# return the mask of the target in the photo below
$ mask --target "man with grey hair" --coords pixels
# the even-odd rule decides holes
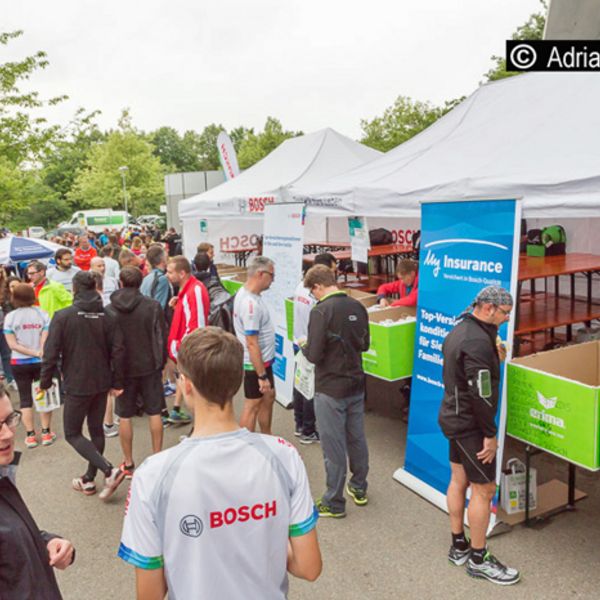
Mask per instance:
[[[90,264],[90,271],[99,273],[102,279],[102,290],[100,291],[102,298],[103,306],[107,306],[111,302],[110,298],[113,292],[119,289],[119,282],[112,277],[106,275],[106,269],[105,260],[101,257],[96,256],[91,259]]]
[[[275,330],[268,309],[260,295],[271,286],[275,276],[275,266],[271,259],[261,256],[253,259],[249,266],[246,284],[236,294],[234,302],[234,314],[233,318],[236,335],[244,347],[244,383],[245,401],[240,420],[240,425],[254,432],[258,421],[262,433],[271,434],[272,411],[275,395],[272,365],[275,354]]]
[[[471,312],[465,313],[445,339],[443,346],[443,372],[444,394],[439,414],[439,423],[444,435],[449,439],[451,476],[447,497],[452,536],[452,544],[448,554],[449,561],[458,566],[467,563],[467,573],[472,577],[486,579],[499,585],[510,585],[519,582],[520,574],[516,569],[505,566],[487,551],[486,536],[490,515],[490,506],[496,492],[497,413],[500,381],[500,363],[506,356],[506,350],[498,337],[498,328],[508,320],[513,306],[513,298],[507,290],[497,286],[488,286],[479,292],[473,303]],[[471,491],[468,512],[471,540],[465,537],[463,525],[467,490],[470,485]]]

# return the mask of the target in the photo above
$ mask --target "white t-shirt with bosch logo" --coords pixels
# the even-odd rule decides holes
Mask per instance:
[[[187,438],[177,446],[150,457],[136,470],[129,493],[119,554],[122,559],[139,568],[146,569],[164,568],[171,600],[197,598],[238,600],[281,600],[287,598],[287,546],[289,537],[305,535],[315,527],[318,515],[313,503],[305,467],[295,447],[281,438],[254,433],[241,429],[234,432],[201,438]]]
[[[268,309],[261,296],[250,292],[243,286],[237,292],[234,299],[233,316],[234,327],[237,338],[242,343],[244,350],[244,370],[254,370],[250,357],[246,341],[246,335],[257,335],[262,358],[266,367],[270,366],[275,356],[275,329]]]

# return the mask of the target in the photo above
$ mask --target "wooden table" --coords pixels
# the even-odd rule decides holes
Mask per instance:
[[[559,256],[539,257],[521,256],[519,262],[515,332],[515,350],[518,354],[522,336],[527,335],[531,337],[537,332],[550,331],[550,339],[554,340],[554,328],[566,326],[566,341],[572,341],[572,325],[578,323],[589,324],[591,320],[600,318],[600,300],[594,300],[592,290],[593,275],[600,272],[600,256],[582,253],[572,253]],[[577,298],[575,291],[575,274],[584,273],[587,279],[587,299]],[[561,295],[560,276],[570,276],[570,295]],[[545,279],[544,293],[536,290],[537,279]],[[526,281],[530,282],[530,294],[525,296],[522,292],[522,284]],[[549,293],[546,282],[549,278],[554,279],[554,293]]]
[[[347,282],[340,282],[340,288],[353,290],[370,293],[376,293],[379,286],[387,282],[388,278],[384,275],[372,275],[355,281]]]
[[[221,250],[221,253],[226,254],[234,254],[235,262],[236,265],[245,267],[248,259],[250,255],[259,249],[256,247],[247,247],[243,248],[239,248],[226,250]]]
[[[399,258],[407,258],[412,255],[413,249],[411,245],[390,244],[392,245],[373,246],[368,252],[368,257],[377,259],[378,261],[385,260],[388,268],[387,273],[393,276],[397,262]],[[349,248],[348,250],[335,251],[331,253],[338,261],[345,260],[350,260],[352,256],[352,252]],[[303,255],[303,263],[312,264],[317,254],[312,253]]]

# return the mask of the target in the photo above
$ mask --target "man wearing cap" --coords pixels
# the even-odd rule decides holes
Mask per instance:
[[[499,401],[500,363],[507,356],[504,347],[497,343],[499,326],[508,320],[514,302],[509,292],[497,286],[489,286],[480,291],[472,306],[472,311],[461,316],[456,326],[447,336],[443,345],[444,364],[443,369],[444,394],[439,414],[439,424],[450,445],[451,480],[447,492],[447,499],[452,535],[452,545],[448,555],[450,562],[459,566],[467,563],[467,573],[473,577],[486,579],[499,585],[510,585],[519,582],[520,574],[516,569],[505,566],[487,551],[486,534],[490,517],[490,506],[496,492],[496,476],[497,428],[495,420]],[[466,492],[471,485],[471,497],[467,508],[471,537],[470,543],[463,532]]]

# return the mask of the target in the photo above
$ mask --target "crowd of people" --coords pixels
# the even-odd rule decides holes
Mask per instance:
[[[321,443],[326,473],[326,490],[314,501],[304,466],[295,446],[273,434],[275,327],[262,296],[277,277],[273,260],[259,255],[250,262],[245,284],[232,298],[221,285],[211,244],[200,244],[192,261],[181,255],[181,241],[173,231],[159,241],[145,231],[105,232],[100,236],[80,235],[75,246],[57,251],[51,267],[35,259],[26,265],[20,277],[0,269],[0,299],[3,322],[2,350],[3,380],[19,393],[19,410],[14,409],[6,389],[0,386],[0,488],[8,491],[0,499],[19,507],[6,527],[38,529],[14,486],[15,438],[18,425],[23,422],[26,449],[55,444],[51,412],[39,412],[39,433],[35,421],[34,402],[51,388],[61,396],[64,438],[86,463],[85,472],[72,479],[73,491],[107,501],[127,479],[131,479],[119,556],[136,568],[138,598],[163,598],[169,589],[173,597],[250,598],[286,598],[288,573],[313,581],[320,575],[322,562],[315,527],[318,518],[345,518],[346,495],[358,506],[368,505],[369,454],[364,429],[365,378],[361,356],[371,345],[366,307],[338,288],[335,257],[322,253],[300,281],[295,294],[295,349],[315,366],[314,398],[294,392],[295,434],[302,444]],[[445,427],[451,443],[452,483],[448,494],[452,529],[451,563],[468,565],[469,574],[505,584],[517,581],[519,575],[486,552],[485,537],[495,447],[489,439],[498,398],[467,387],[472,368],[493,362],[491,386],[497,386],[497,352],[477,326],[490,337],[509,313],[513,301],[503,293],[477,297],[469,333],[455,334],[459,347],[469,335],[476,336],[482,358],[468,352],[459,383],[464,389],[465,417]],[[65,568],[76,558],[72,544],[59,536],[40,532],[27,551],[31,568],[7,575],[0,559],[0,582],[6,583],[7,599],[29,597],[27,591],[44,586],[44,598],[61,598],[51,567]],[[398,270],[398,282],[378,291],[382,305],[392,293],[404,305],[415,305],[418,282],[416,264],[402,261]],[[134,462],[132,418],[146,414],[153,452],[139,467]],[[176,446],[163,451],[163,427],[193,423],[192,431]],[[471,546],[462,529],[466,487],[470,482],[476,495],[468,510],[477,527]],[[122,452],[121,464],[113,464],[104,456],[105,438],[119,435]],[[229,578],[230,556],[243,556],[248,567]],[[241,387],[245,396],[239,422],[234,415],[232,399]],[[486,406],[475,413],[469,407],[483,399]],[[237,527],[245,528],[246,536],[234,535]],[[97,489],[98,470],[103,477],[101,489]],[[482,469],[473,469],[473,461],[482,461]],[[22,544],[17,535],[9,544]]]

